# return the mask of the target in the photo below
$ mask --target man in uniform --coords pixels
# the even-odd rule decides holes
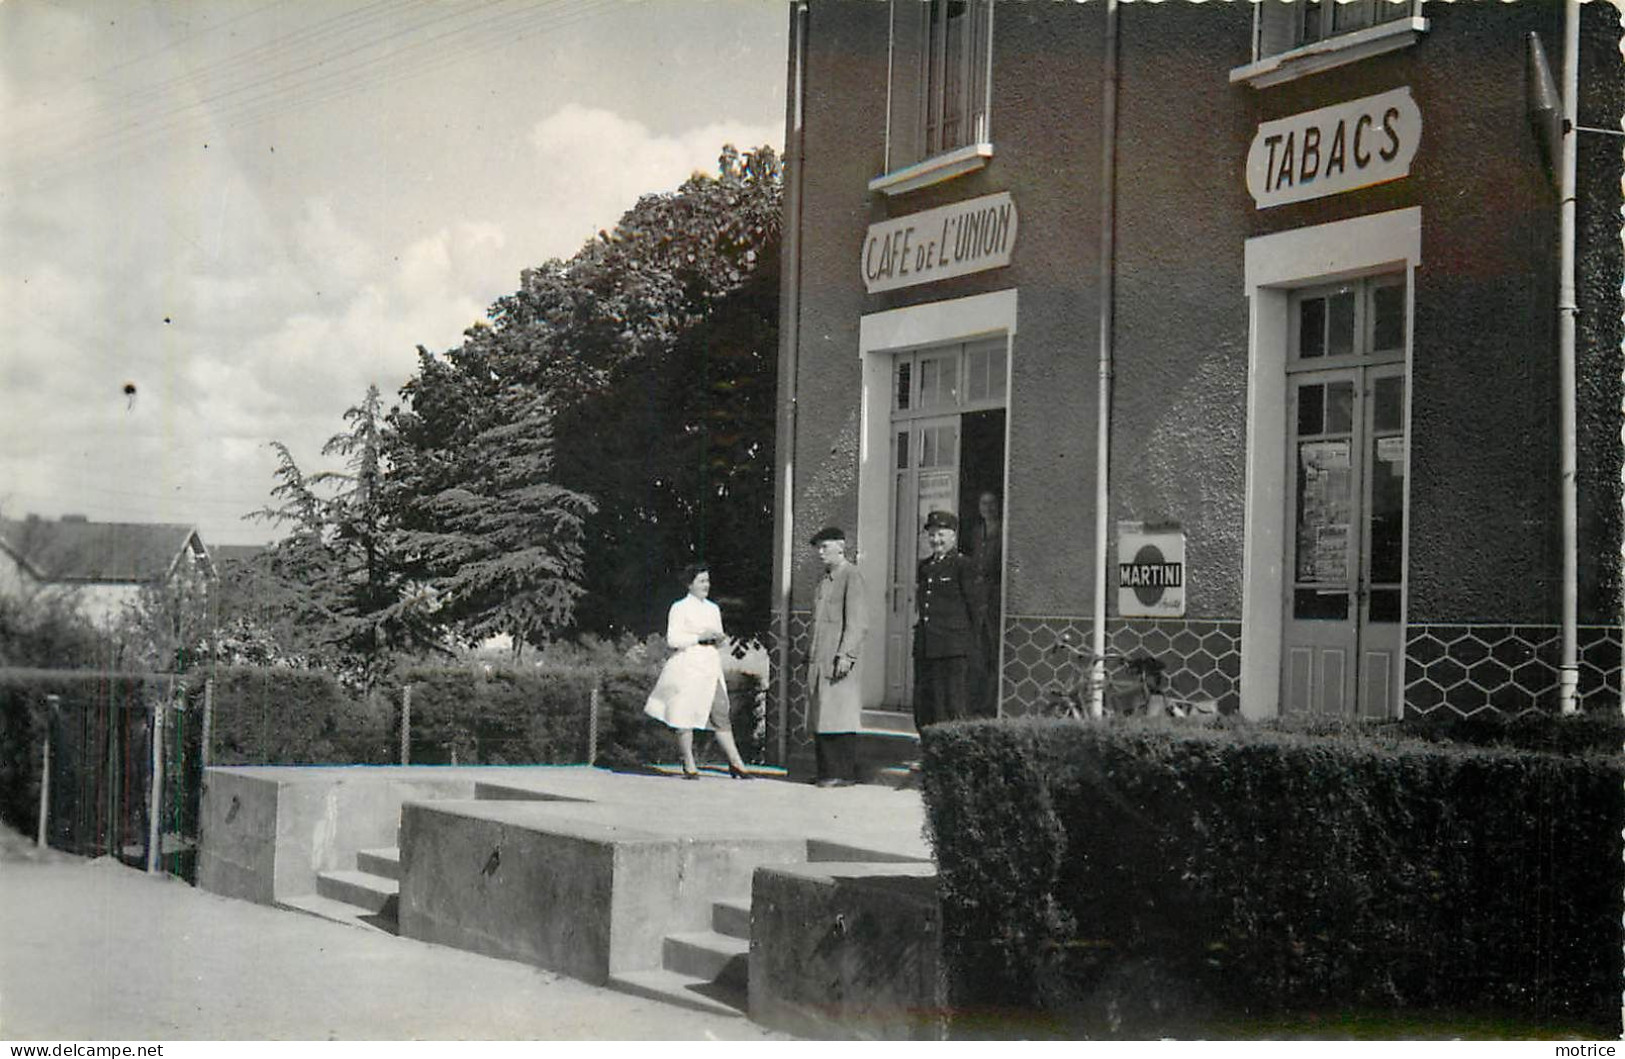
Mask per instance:
[[[918,564],[916,590],[918,617],[915,638],[915,676],[914,713],[917,727],[970,716],[971,682],[976,665],[977,634],[982,624],[985,594],[975,562],[957,551],[957,519],[950,513],[932,510],[925,521],[925,530],[931,554]]]
[[[845,534],[838,527],[829,526],[821,530],[810,540],[826,570],[815,589],[814,610],[807,679],[809,701],[808,722],[815,735],[816,783],[819,787],[851,786],[856,780],[856,733],[860,725],[862,680],[859,672],[863,638],[868,624],[863,582],[856,566],[845,558]]]

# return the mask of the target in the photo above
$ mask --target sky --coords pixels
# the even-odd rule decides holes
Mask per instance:
[[[196,524],[206,545],[265,543],[283,531],[241,516],[271,503],[276,441],[286,444],[305,473],[339,467],[319,452],[374,383],[389,403],[416,367],[418,345],[443,353],[535,264],[570,256],[646,193],[673,189],[695,170],[713,172],[723,144],[783,146],[788,11],[777,0],[0,0],[0,517],[84,515],[93,520]]]

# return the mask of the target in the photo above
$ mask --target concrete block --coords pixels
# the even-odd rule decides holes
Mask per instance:
[[[400,930],[406,936],[530,963],[600,985],[613,973],[660,968],[667,934],[708,931],[716,899],[748,893],[752,874],[760,865],[797,863],[806,857],[806,840],[731,837],[632,828],[614,818],[583,819],[566,806],[542,802],[506,800],[409,803],[402,812]]]
[[[826,862],[786,867],[764,867],[754,874],[749,992],[750,1017],[761,1024],[802,1036],[836,1039],[925,1040],[943,1039],[946,1033],[947,990],[940,952],[941,921],[936,894],[935,867],[927,864]]]
[[[235,769],[210,768],[204,772],[201,799],[197,886],[208,892],[269,905],[275,900],[275,871],[278,801],[278,784],[275,779]]]

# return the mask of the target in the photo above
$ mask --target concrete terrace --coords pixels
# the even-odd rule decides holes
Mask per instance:
[[[930,1010],[940,997],[934,877],[919,791],[870,785],[828,789],[768,777],[742,782],[712,770],[691,782],[677,776],[617,773],[589,767],[253,767],[210,768],[205,783],[198,875],[199,888],[562,972],[585,981],[718,1013],[745,1014],[769,1025],[817,1036],[846,1036],[852,1016],[864,1021],[856,1036],[935,1036]],[[843,980],[882,962],[895,967],[899,951],[909,954],[909,975],[855,992]]]

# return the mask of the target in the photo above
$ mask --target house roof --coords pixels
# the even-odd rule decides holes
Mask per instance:
[[[0,519],[0,545],[41,581],[152,582],[168,576],[180,556],[188,548],[206,557],[201,540],[192,526],[173,524],[99,523],[70,517],[55,521],[33,517],[23,520]]]
[[[250,561],[269,550],[269,546],[258,545],[217,544],[209,547],[208,551],[217,568],[228,562],[245,562]]]

